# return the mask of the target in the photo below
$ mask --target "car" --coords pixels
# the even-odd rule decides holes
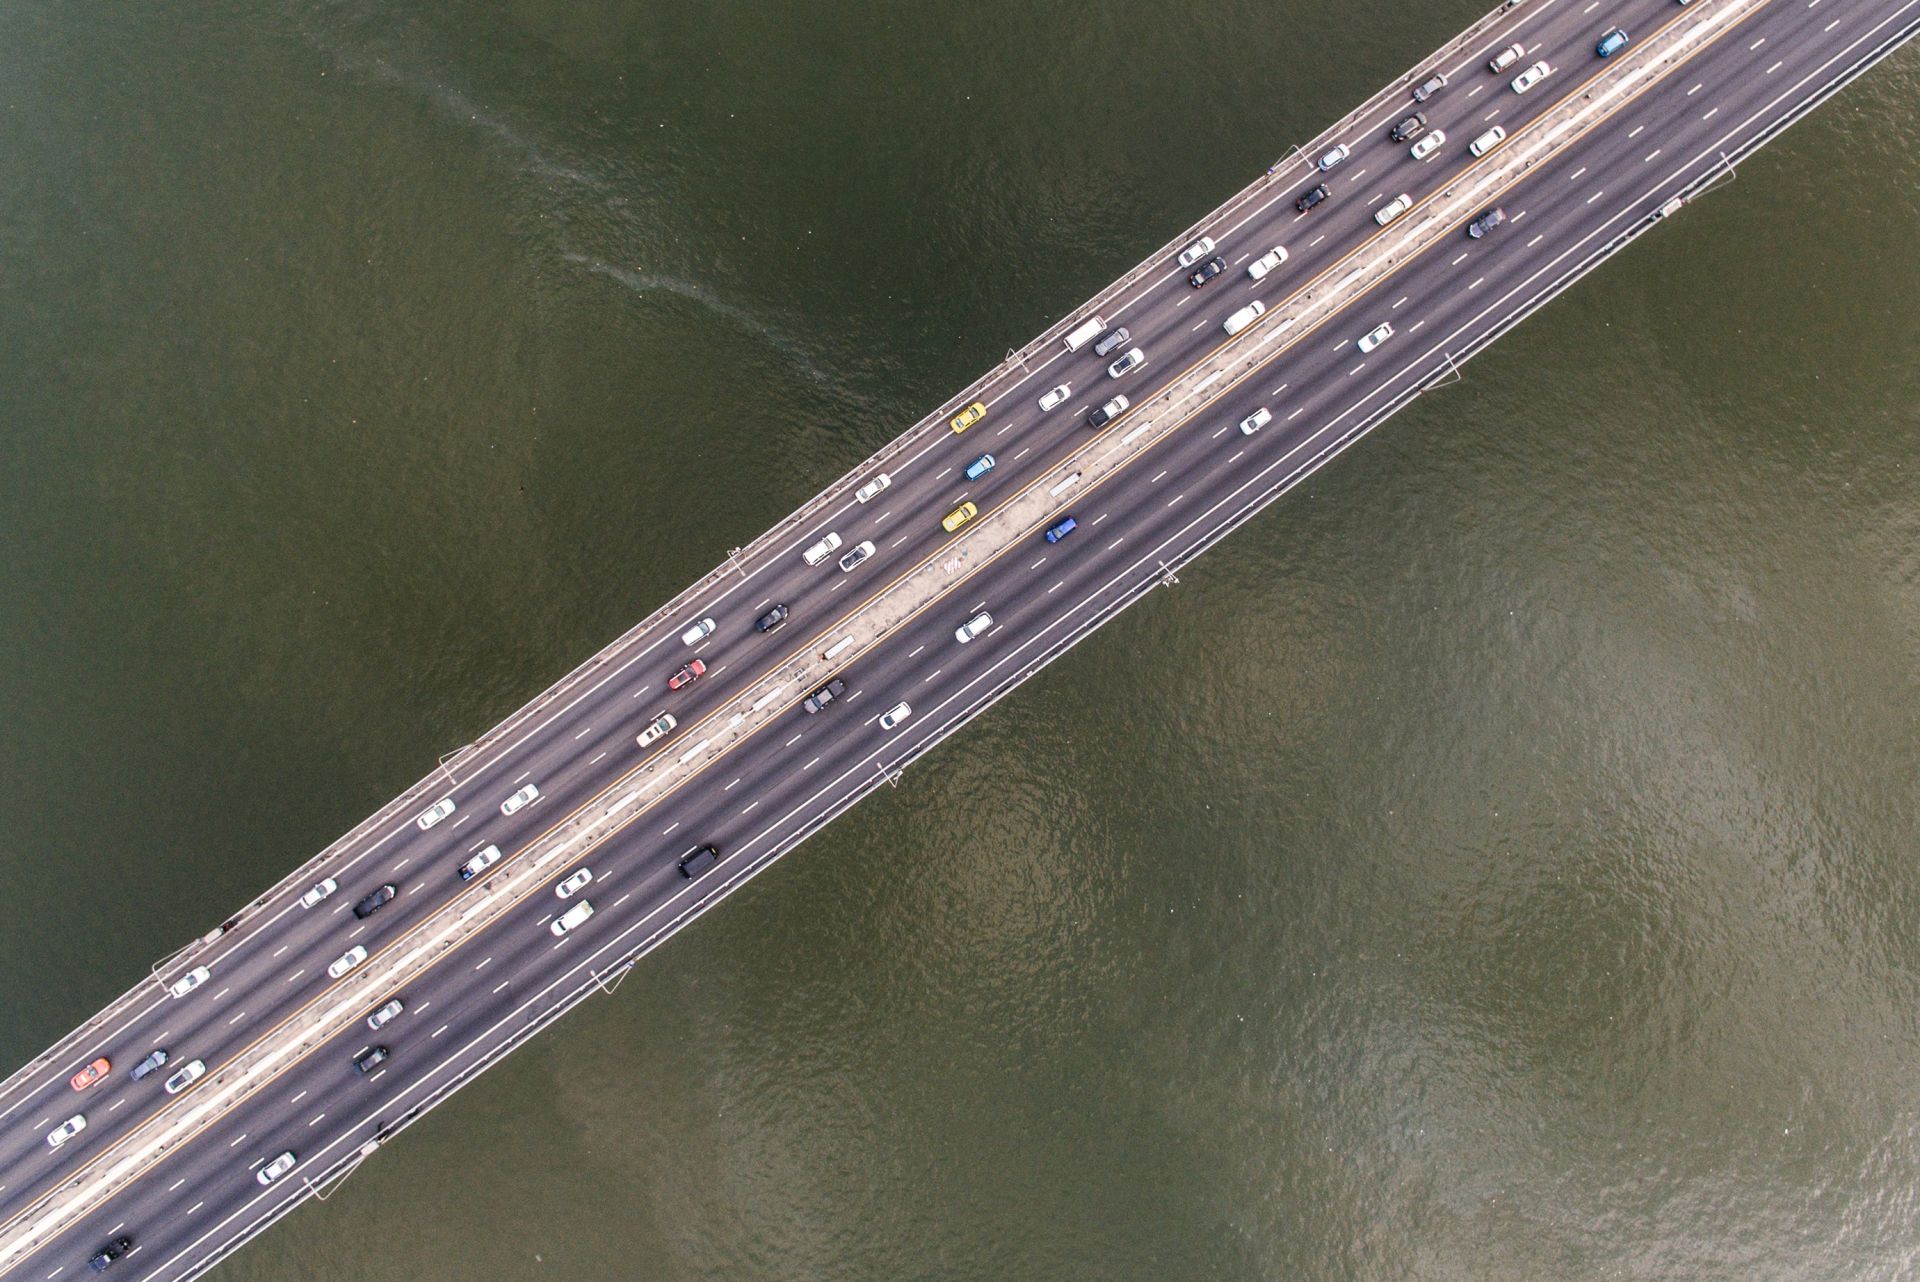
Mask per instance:
[[[1535,63],[1524,71],[1511,82],[1511,87],[1516,94],[1523,94],[1550,75],[1553,69],[1547,61],[1543,60]]]
[[[1389,136],[1393,143],[1404,143],[1417,136],[1426,128],[1427,118],[1423,112],[1415,112],[1398,122],[1391,128]]]
[[[1272,416],[1270,410],[1265,407],[1260,407],[1252,414],[1243,419],[1239,424],[1239,431],[1244,435],[1252,435],[1271,422]]]
[[[162,1048],[155,1048],[130,1071],[130,1078],[137,1081],[145,1078],[168,1062],[168,1052]]]
[[[1249,264],[1246,274],[1253,280],[1260,280],[1275,270],[1287,260],[1287,252],[1284,247],[1276,247]]]
[[[1603,58],[1611,57],[1629,44],[1630,38],[1623,28],[1616,27],[1602,35],[1596,46],[1596,54]]]
[[[970,501],[962,504],[944,517],[942,523],[944,530],[949,533],[955,532],[975,517],[978,513],[977,505]]]
[[[570,908],[552,923],[549,928],[554,937],[563,937],[586,922],[592,915],[594,910],[589,900],[583,900]]]
[[[1144,364],[1145,358],[1142,349],[1134,347],[1111,363],[1108,368],[1109,377],[1119,378]]]
[[[370,916],[380,908],[394,899],[397,893],[396,887],[391,883],[382,885],[355,904],[354,911],[355,918],[364,919]]]
[[[365,1076],[389,1058],[391,1053],[389,1048],[384,1046],[374,1046],[354,1058],[354,1066],[359,1073]]]
[[[416,825],[421,831],[429,830],[456,811],[456,804],[450,796],[442,799],[416,818]]]
[[[196,1059],[187,1063],[167,1078],[164,1084],[164,1091],[170,1095],[178,1094],[204,1075],[206,1067],[204,1060]]]
[[[87,1120],[84,1114],[76,1114],[61,1124],[47,1135],[46,1140],[49,1147],[57,1150],[85,1129]]]
[[[1477,239],[1484,237],[1488,232],[1504,223],[1507,219],[1503,208],[1497,207],[1472,220],[1467,230],[1470,237]]]
[[[1100,338],[1094,345],[1094,355],[1103,358],[1131,339],[1130,332],[1125,326],[1114,328]]]
[[[911,715],[912,710],[907,702],[903,701],[896,704],[880,717],[878,722],[881,729],[890,731],[906,721]]]
[[[1039,398],[1039,407],[1042,412],[1048,412],[1066,402],[1071,397],[1071,385],[1063,383],[1049,390]]]
[[[789,606],[783,603],[776,603],[756,619],[754,625],[757,632],[770,633],[776,631],[787,621],[790,611]]]
[[[1189,275],[1189,284],[1195,288],[1200,288],[1225,270],[1225,259],[1217,255],[1203,263]]]
[[[1217,246],[1210,236],[1202,236],[1190,245],[1178,255],[1178,263],[1181,268],[1189,268],[1202,259],[1212,254]]]
[[[645,748],[672,732],[678,725],[677,719],[669,713],[663,713],[637,736],[636,742],[638,747]]]
[[[283,1176],[295,1166],[297,1158],[295,1153],[290,1150],[282,1153],[256,1173],[256,1180],[263,1186],[270,1185]]]
[[[891,483],[890,475],[886,473],[879,473],[855,492],[856,501],[863,504],[871,500],[889,487]]]
[[[979,636],[992,627],[993,621],[992,616],[986,611],[982,610],[971,617],[954,633],[957,642],[964,644]]]
[[[174,998],[182,998],[205,982],[210,976],[210,970],[205,966],[199,966],[188,972],[168,986],[168,994]]]
[[[979,479],[996,466],[996,461],[992,453],[985,453],[968,465],[964,473],[967,480],[974,481]]]
[[[677,691],[689,685],[705,673],[706,667],[704,661],[696,658],[676,671],[669,679],[669,690]]]
[[[1237,334],[1265,313],[1265,304],[1259,300],[1254,300],[1231,315],[1223,324],[1224,331],[1230,336]]]
[[[82,1091],[97,1081],[108,1072],[111,1066],[109,1059],[102,1057],[94,1060],[72,1076],[69,1081],[70,1087],[75,1091]]]
[[[1446,75],[1442,72],[1436,71],[1412,91],[1414,101],[1424,103],[1440,90],[1446,86],[1448,82]]]
[[[803,561],[811,567],[819,564],[842,545],[841,537],[835,532],[830,531],[803,551]]]
[[[1050,544],[1058,543],[1074,531],[1077,527],[1077,521],[1071,516],[1067,516],[1046,529],[1044,536],[1046,542]]]
[[[810,694],[802,703],[803,710],[810,714],[817,713],[843,694],[846,688],[845,680],[837,677],[831,679]]]
[[[716,624],[713,618],[709,617],[698,620],[681,634],[682,644],[690,646],[697,644],[712,634],[716,629]]]
[[[875,545],[870,541],[861,541],[839,559],[839,566],[842,572],[849,572],[858,566],[874,553]]]
[[[967,407],[951,421],[951,426],[954,433],[962,433],[985,417],[987,411],[984,403],[976,401]]]
[[[1390,323],[1384,322],[1357,341],[1357,346],[1362,353],[1370,353],[1393,335],[1394,331]]]
[[[1130,402],[1125,395],[1116,395],[1092,412],[1090,416],[1090,426],[1098,428],[1107,424],[1130,408]]]
[[[366,1023],[370,1030],[376,1031],[388,1024],[405,1010],[404,1002],[400,999],[396,998],[390,1000],[367,1017]]]
[[[303,894],[299,902],[303,909],[310,909],[328,897],[338,889],[338,881],[329,876],[314,884],[308,891]]]
[[[1469,148],[1470,154],[1476,158],[1482,157],[1496,147],[1506,139],[1507,135],[1503,127],[1493,126],[1474,139]]]
[[[1503,73],[1525,55],[1525,45],[1515,43],[1503,49],[1488,62],[1489,71],[1495,74]]]
[[[1351,153],[1350,148],[1345,144],[1337,144],[1319,158],[1317,162],[1317,167],[1320,172],[1328,172],[1343,162]]]
[[[503,816],[510,816],[539,798],[540,794],[537,785],[529,783],[519,789],[501,803],[500,810]]]
[[[1410,195],[1403,193],[1375,212],[1373,216],[1375,221],[1379,226],[1384,227],[1408,211],[1413,204]]]
[[[593,875],[590,868],[582,867],[555,886],[556,897],[563,899],[568,899],[592,881]]]
[[[361,945],[355,945],[328,966],[327,973],[330,978],[339,979],[365,961],[368,955],[367,949]]]
[[[698,876],[716,864],[721,856],[717,846],[709,844],[695,847],[680,858],[677,866],[682,876],[690,880]]]
[[[95,1272],[103,1272],[118,1259],[131,1251],[133,1244],[130,1238],[122,1236],[110,1241],[88,1260],[89,1268]]]
[[[1413,144],[1409,154],[1414,160],[1423,160],[1444,144],[1447,136],[1444,131],[1436,129],[1428,133]]]
[[[460,881],[472,880],[502,858],[502,853],[497,844],[489,844],[460,866],[458,873]]]
[[[1303,194],[1296,201],[1296,210],[1303,213],[1313,208],[1327,199],[1330,194],[1328,187],[1324,184],[1319,184]]]

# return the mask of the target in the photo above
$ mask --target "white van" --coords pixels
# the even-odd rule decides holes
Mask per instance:
[[[582,900],[550,924],[550,932],[557,937],[562,937],[578,927],[591,917],[594,911],[590,901]]]
[[[1476,158],[1481,158],[1506,139],[1507,135],[1503,127],[1494,126],[1475,138],[1469,148],[1471,155]]]
[[[1094,316],[1081,324],[1063,338],[1067,352],[1076,352],[1096,339],[1105,330],[1105,322],[1101,317]]]
[[[1224,323],[1223,328],[1229,336],[1236,335],[1265,313],[1266,308],[1263,302],[1256,300],[1231,315]]]
[[[810,566],[817,566],[841,546],[842,540],[836,532],[829,532],[803,552],[803,561]]]

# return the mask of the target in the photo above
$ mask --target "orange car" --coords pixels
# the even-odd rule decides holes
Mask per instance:
[[[70,1086],[76,1091],[83,1090],[107,1074],[111,1066],[107,1058],[102,1057],[95,1060],[70,1078]]]

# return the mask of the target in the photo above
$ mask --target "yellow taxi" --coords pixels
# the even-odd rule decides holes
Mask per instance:
[[[976,401],[970,405],[952,420],[952,429],[957,434],[963,432],[983,419],[986,413],[986,407],[983,402]]]
[[[978,514],[978,507],[972,502],[966,502],[943,518],[943,527],[947,533],[955,532]]]

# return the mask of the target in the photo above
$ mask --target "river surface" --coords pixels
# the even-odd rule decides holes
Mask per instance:
[[[664,949],[228,1264],[220,1279],[1222,1280],[1886,1279],[1920,1274],[1920,462],[1919,52],[1908,49],[1340,460]],[[0,8],[0,1002],[0,1061],[11,1068],[401,788],[1478,14],[1480,3],[1368,0],[878,3],[874,0],[24,3]]]

